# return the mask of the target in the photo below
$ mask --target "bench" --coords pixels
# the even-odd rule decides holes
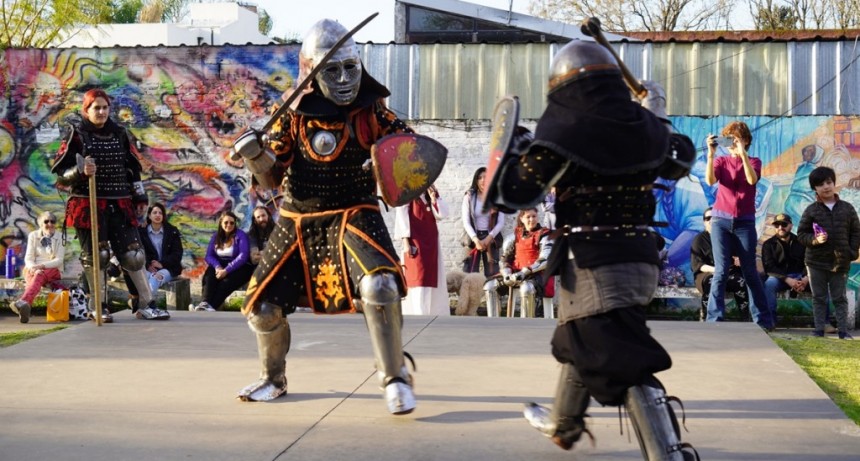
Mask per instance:
[[[165,296],[165,302],[167,310],[187,310],[188,306],[192,303],[191,292],[191,284],[189,279],[180,276],[163,285],[157,292],[153,294],[157,300],[161,296]],[[127,298],[128,294],[127,286],[121,276],[115,280],[108,280],[108,300],[122,297]]]
[[[8,279],[4,278],[0,278],[0,302],[9,304],[17,300],[23,293],[26,286],[26,281],[22,278]],[[69,288],[74,285],[78,284],[78,279],[74,278],[62,278],[52,283]],[[40,294],[44,294],[53,291],[51,283],[41,287]]]
[[[658,299],[701,299],[701,295],[698,290],[694,287],[664,286],[658,286],[653,298]],[[847,289],[848,307],[848,321],[849,329],[854,330],[856,327],[856,291]],[[804,299],[812,299],[811,292],[806,292],[798,293],[793,299],[788,290],[777,292],[777,300]]]

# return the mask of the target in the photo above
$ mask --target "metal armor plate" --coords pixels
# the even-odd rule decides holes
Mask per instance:
[[[510,156],[510,148],[512,144],[519,117],[519,102],[517,96],[505,96],[497,102],[493,113],[492,130],[490,138],[489,157],[486,169],[484,190],[481,199],[486,210],[500,199],[498,184],[501,167],[506,156]]]

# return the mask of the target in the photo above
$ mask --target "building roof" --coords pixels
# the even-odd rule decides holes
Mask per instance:
[[[698,42],[779,42],[802,41],[830,41],[853,40],[860,38],[860,29],[844,30],[794,30],[772,31],[683,31],[643,32],[624,32],[625,36],[634,39],[649,42],[677,42],[681,43]]]
[[[590,38],[582,33],[579,24],[570,24],[532,16],[458,0],[396,0],[397,3],[416,6],[423,8],[487,21],[513,28],[526,30],[544,34],[572,39],[583,39],[590,40]],[[608,41],[621,41],[628,37],[615,34],[604,33]]]

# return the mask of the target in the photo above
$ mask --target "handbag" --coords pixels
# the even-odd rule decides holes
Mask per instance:
[[[70,319],[81,320],[88,320],[90,312],[87,296],[84,292],[83,289],[76,285],[73,285],[69,291],[69,315]]]
[[[69,320],[69,292],[66,290],[58,290],[48,294],[47,301],[46,318],[48,322],[65,322]]]

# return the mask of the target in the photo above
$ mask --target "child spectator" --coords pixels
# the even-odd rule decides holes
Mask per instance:
[[[813,336],[824,337],[828,294],[834,305],[839,339],[854,339],[847,331],[847,306],[846,288],[850,263],[857,259],[860,246],[860,220],[855,209],[850,203],[840,200],[836,193],[835,174],[833,169],[826,167],[819,167],[810,172],[809,179],[810,186],[816,192],[816,200],[805,209],[799,223],[797,235],[801,243],[807,247],[805,258],[809,281],[813,297],[813,312],[815,327]]]

